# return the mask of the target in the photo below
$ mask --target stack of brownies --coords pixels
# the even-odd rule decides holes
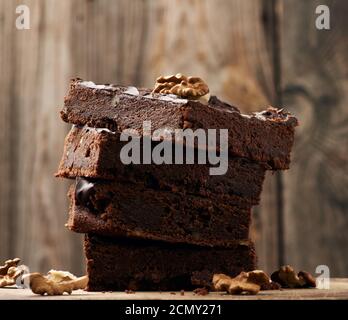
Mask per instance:
[[[73,79],[61,114],[63,120],[74,125],[65,140],[64,153],[56,176],[75,180],[69,191],[70,205],[68,229],[85,234],[85,250],[89,280],[88,291],[117,290],[188,290],[198,286],[209,286],[213,273],[224,273],[234,276],[241,272],[255,269],[256,257],[253,244],[249,239],[249,229],[251,221],[251,208],[259,203],[262,186],[266,170],[282,170],[288,168],[297,120],[289,114],[274,108],[250,115],[244,115],[236,108],[212,96],[206,100],[177,95],[179,91],[157,91],[112,85],[97,85],[92,82]],[[151,132],[161,128],[173,133],[177,129],[228,129],[228,169],[225,175],[210,175],[211,164],[142,164],[124,164],[120,155],[122,148],[129,142],[120,140],[121,133],[130,129],[139,134],[141,147],[149,137],[144,135],[143,121],[151,121]],[[150,144],[154,149],[161,141]],[[177,75],[179,86],[181,81]]]

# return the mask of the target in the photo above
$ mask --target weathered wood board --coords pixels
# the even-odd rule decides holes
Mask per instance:
[[[348,279],[332,279],[330,289],[289,289],[266,291],[262,291],[256,295],[230,295],[220,292],[212,292],[205,296],[197,295],[192,292],[184,292],[184,296],[179,292],[136,292],[133,294],[128,294],[124,292],[87,292],[80,290],[74,291],[70,296],[66,294],[62,296],[43,296],[35,295],[28,289],[16,289],[14,288],[0,289],[0,300],[20,300],[24,299],[29,300],[292,300],[296,299],[301,300],[315,299],[313,300],[330,299],[348,299]]]
[[[64,226],[67,216],[67,184],[54,178],[54,174],[63,149],[63,143],[67,128],[59,119],[59,112],[70,76],[70,48],[69,43],[70,1],[50,1],[24,1],[31,11],[31,25],[29,30],[15,30],[15,8],[18,3],[11,1],[1,1],[3,8],[2,15],[6,16],[5,22],[6,28],[1,30],[2,34],[10,33],[6,38],[1,37],[1,41],[8,41],[0,48],[5,54],[1,62],[6,68],[1,75],[1,81],[9,81],[7,86],[1,87],[1,99],[6,99],[1,109],[9,113],[8,122],[2,119],[5,123],[1,136],[7,135],[1,146],[9,156],[1,163],[10,168],[1,177],[1,186],[9,188],[10,194],[5,190],[0,196],[0,203],[8,205],[1,214],[0,234],[9,234],[0,244],[0,255],[3,260],[17,256],[34,270],[45,270],[53,268],[68,268],[77,273],[83,272],[82,265],[81,242],[76,240],[76,235],[67,231]]]
[[[11,25],[12,21],[9,15],[3,15],[7,10],[14,12],[15,7],[13,2],[6,2],[2,1],[0,4],[0,75],[8,75],[8,77],[0,76],[0,167],[0,176],[1,180],[0,187],[0,260],[6,259],[9,255],[13,254],[13,245],[12,232],[15,228],[14,210],[15,204],[13,193],[13,172],[11,163],[14,161],[14,147],[15,143],[12,131],[12,125],[15,115],[11,106],[14,102],[12,93],[13,89],[12,83],[14,70],[12,50],[13,52],[13,43],[14,30]]]
[[[348,236],[348,71],[347,57],[348,47],[348,18],[347,1],[306,1],[296,0],[283,2],[281,21],[281,34],[282,88],[283,104],[301,120],[297,132],[290,171],[284,173],[284,231],[286,263],[292,264],[297,268],[306,269],[314,272],[317,265],[327,265],[332,275],[346,275],[348,268],[348,256],[347,252]],[[315,26],[315,9],[320,4],[326,4],[330,9],[331,30],[318,30]]]

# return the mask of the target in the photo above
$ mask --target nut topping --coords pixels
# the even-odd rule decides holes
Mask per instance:
[[[163,76],[157,78],[155,86],[153,93],[169,94],[174,94],[181,97],[191,99],[197,99],[209,93],[209,89],[207,85],[201,78],[197,77],[187,77],[179,73],[175,75]]]

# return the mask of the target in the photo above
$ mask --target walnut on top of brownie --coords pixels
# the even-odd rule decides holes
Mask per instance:
[[[156,79],[155,87],[153,91],[154,93],[173,94],[186,98],[193,99],[203,96],[209,93],[209,88],[205,82],[201,78],[197,77],[191,77],[193,76],[188,77],[179,73],[175,75],[161,76]]]

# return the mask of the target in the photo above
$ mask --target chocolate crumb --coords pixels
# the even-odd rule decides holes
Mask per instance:
[[[209,293],[208,289],[204,287],[202,288],[197,288],[193,290],[194,294],[202,296],[208,295]]]
[[[176,293],[174,292],[170,292],[171,295],[176,295]]]
[[[125,290],[125,293],[128,294],[135,294],[135,291],[131,290]]]

